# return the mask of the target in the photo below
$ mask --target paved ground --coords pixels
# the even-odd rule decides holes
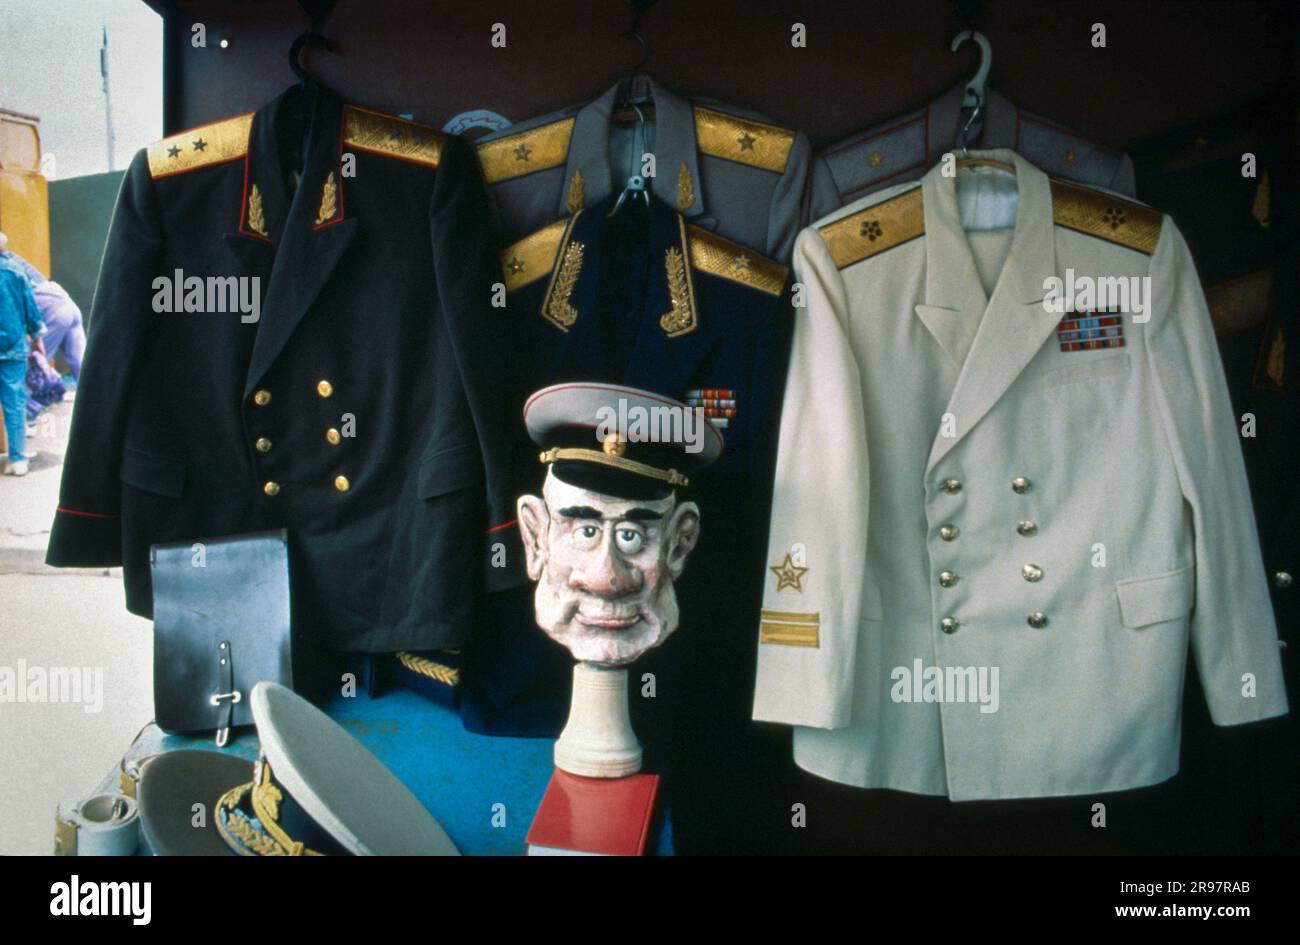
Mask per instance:
[[[89,671],[79,676],[90,682],[80,704],[13,702],[0,685],[0,754],[0,854],[39,854],[51,851],[55,810],[60,800],[76,800],[89,792],[118,761],[138,730],[152,717],[151,624],[124,609],[120,570],[64,570],[45,567],[42,560],[57,497],[72,402],[68,401],[45,411],[27,448],[39,452],[25,478],[0,476],[0,675],[25,669],[29,682],[47,670],[66,667]]]

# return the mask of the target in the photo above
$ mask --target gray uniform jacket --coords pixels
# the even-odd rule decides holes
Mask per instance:
[[[920,179],[956,142],[965,83],[959,84],[928,105],[906,115],[890,119],[826,148],[816,159],[811,188],[811,219],[816,220],[873,191]],[[978,143],[979,148],[1007,148],[1015,151],[1049,175],[1131,196],[1135,194],[1134,166],[1127,155],[1091,141],[1038,116],[1023,111],[996,92],[989,91]]]
[[[777,126],[756,113],[711,101],[683,99],[645,75],[631,79],[631,100],[652,96],[655,122],[640,126],[612,121],[620,86],[614,86],[592,102],[529,120],[477,141],[479,159],[507,242],[517,240],[622,189],[631,173],[640,173],[642,153],[655,154],[655,175],[646,182],[654,194],[680,211],[689,223],[749,247],[785,264],[789,261],[797,232],[807,223],[805,199],[812,157],[808,139],[801,133]]]

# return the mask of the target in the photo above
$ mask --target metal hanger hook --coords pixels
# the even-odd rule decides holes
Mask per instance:
[[[966,30],[955,36],[950,45],[950,50],[955,52],[968,40],[974,41],[980,49],[981,57],[980,64],[974,77],[967,83],[962,107],[979,107],[986,98],[985,90],[992,63],[992,51],[990,42],[983,34],[975,30]]]
[[[959,140],[958,144],[963,158],[969,155],[967,143],[969,139],[969,133],[982,112],[984,105],[984,99],[979,97],[973,107],[970,116],[964,123],[960,130]]]

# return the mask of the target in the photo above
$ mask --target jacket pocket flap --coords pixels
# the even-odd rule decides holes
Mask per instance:
[[[476,446],[467,444],[442,450],[423,460],[418,470],[417,494],[420,499],[429,499],[476,485],[483,481],[482,465]]]
[[[183,495],[185,478],[185,465],[182,461],[126,447],[123,452],[119,476],[122,482],[145,491],[172,498],[179,498]]]
[[[1125,627],[1138,628],[1187,616],[1193,606],[1194,570],[1190,567],[1160,575],[1116,582],[1122,619]]]

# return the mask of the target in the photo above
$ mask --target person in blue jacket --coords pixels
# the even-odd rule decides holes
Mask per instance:
[[[23,476],[28,472],[28,457],[25,450],[27,389],[26,384],[29,337],[33,339],[37,350],[43,350],[40,338],[45,329],[30,285],[22,271],[6,261],[0,261],[0,403],[7,435],[8,453],[3,472],[7,475]]]

